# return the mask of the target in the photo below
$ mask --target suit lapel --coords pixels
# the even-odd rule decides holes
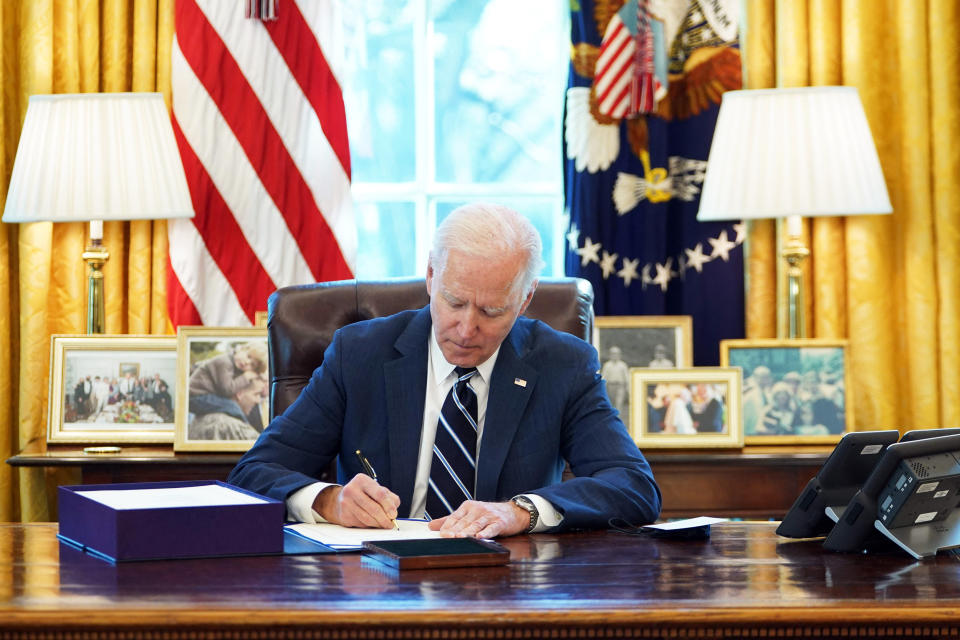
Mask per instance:
[[[401,498],[400,515],[407,516],[411,506],[414,486],[415,474],[407,471],[412,463],[415,467],[418,460],[425,398],[424,388],[427,377],[427,341],[431,327],[429,309],[425,308],[418,313],[398,339],[394,346],[402,356],[383,365],[386,392],[388,445],[390,454],[390,489]]]
[[[491,501],[497,499],[497,487],[507,453],[513,441],[522,416],[537,381],[538,372],[521,359],[526,349],[527,328],[521,325],[522,319],[518,321],[502,345],[492,374],[478,462],[476,500]]]

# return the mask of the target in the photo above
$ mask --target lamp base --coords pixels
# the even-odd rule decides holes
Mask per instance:
[[[82,255],[83,260],[89,265],[88,286],[87,321],[87,334],[102,334],[105,330],[104,276],[102,269],[109,257],[109,253],[99,239],[92,239]]]
[[[803,296],[802,263],[810,253],[799,235],[788,235],[781,254],[787,263],[787,310],[788,338],[806,338],[805,309]]]

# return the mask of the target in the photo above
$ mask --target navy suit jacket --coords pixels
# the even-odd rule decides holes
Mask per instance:
[[[606,394],[596,350],[586,342],[531,319],[520,316],[502,345],[492,374],[478,462],[476,500],[501,502],[521,493],[535,493],[552,503],[565,516],[559,529],[606,527],[610,518],[617,517],[635,525],[654,521],[660,513],[661,496],[648,464],[631,439]],[[399,495],[401,516],[410,512],[421,437],[428,363],[428,341],[433,322],[428,307],[349,325],[338,330],[321,363],[296,401],[266,429],[233,470],[228,482],[283,501],[293,492],[309,484],[337,457],[339,481],[344,482],[362,471],[354,451],[360,448],[376,470],[380,483]],[[561,483],[565,459],[576,477]]]

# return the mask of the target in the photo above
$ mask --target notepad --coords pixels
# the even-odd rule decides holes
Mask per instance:
[[[286,525],[285,529],[304,537],[321,543],[334,549],[343,551],[360,550],[365,541],[402,540],[440,538],[440,533],[429,529],[427,521],[416,519],[397,519],[398,529],[363,528],[351,528],[329,523],[307,524],[303,523]]]

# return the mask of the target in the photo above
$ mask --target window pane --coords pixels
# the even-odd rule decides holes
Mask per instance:
[[[369,0],[362,2],[341,2],[346,42],[342,81],[351,155],[353,181],[382,182],[398,182],[411,181],[415,178],[414,77],[414,0],[398,1]]]
[[[377,202],[375,203],[358,203],[355,207],[355,215],[358,227],[358,249],[356,275],[357,279],[378,279],[388,277],[417,275],[415,220],[415,205],[409,202]]]
[[[561,169],[561,135],[560,124],[568,62],[567,4],[554,0],[490,0],[486,2],[435,2],[431,5],[434,23],[433,51],[435,70],[435,134],[436,180],[443,183],[498,182],[518,183],[541,182],[557,183],[560,193]]]
[[[546,264],[540,275],[546,277],[563,276],[562,251],[563,247],[562,222],[562,206],[560,200],[549,198],[524,198],[509,200],[498,200],[497,203],[510,207],[527,217],[539,232],[543,247],[542,258]],[[436,203],[436,215],[437,225],[455,209],[469,201],[461,201],[443,200]]]

